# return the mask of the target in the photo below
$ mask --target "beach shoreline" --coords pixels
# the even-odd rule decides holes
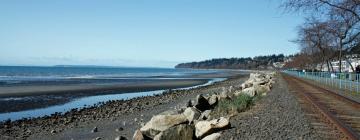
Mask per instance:
[[[55,106],[64,105],[78,99],[82,99],[88,97],[112,95],[128,94],[163,90],[178,89],[186,88],[203,85],[220,78],[224,79],[244,74],[244,72],[238,71],[224,71],[220,72],[204,74],[197,74],[185,77],[162,77],[140,78],[127,82],[100,82],[69,84],[32,84],[22,84],[6,86],[0,86],[0,105],[0,113],[9,113],[13,112],[17,113],[21,111],[26,111],[36,109],[43,109]],[[82,106],[77,106],[75,108],[84,107]],[[91,105],[90,103],[85,105]],[[29,118],[29,115],[25,116]]]
[[[74,128],[78,128],[85,132],[76,133],[79,131],[67,131],[73,133],[70,135],[63,132],[64,136],[58,137],[54,137],[54,139],[68,138],[68,136],[73,136],[77,138],[89,139],[89,137],[81,137],[85,135],[92,137],[91,136],[95,134],[91,134],[92,124],[117,124],[120,126],[124,121],[126,124],[123,129],[127,129],[122,132],[126,132],[128,136],[132,135],[133,129],[137,128],[141,124],[133,123],[135,114],[138,119],[142,114],[149,118],[154,114],[156,114],[160,111],[164,111],[177,106],[179,103],[186,104],[189,99],[193,99],[197,95],[203,93],[209,93],[220,92],[224,86],[240,85],[247,77],[247,74],[242,74],[230,78],[224,81],[218,82],[211,85],[190,89],[167,91],[158,95],[133,98],[128,100],[108,101],[99,106],[95,106],[81,109],[75,109],[65,113],[56,113],[49,116],[42,117],[31,119],[26,119],[9,122],[9,121],[0,123],[0,133],[5,140],[8,137],[38,139],[45,135],[51,135],[55,136],[55,133],[51,134],[52,129],[58,134],[66,130]]]
[[[86,85],[74,85],[40,86],[33,86],[11,87],[9,89],[3,88],[0,91],[0,104],[3,106],[0,106],[0,113],[14,112],[34,109],[39,108],[45,108],[51,106],[64,104],[69,102],[75,99],[92,96],[118,94],[131,93],[151,91],[171,89],[183,88],[206,84],[210,79],[185,79],[183,80],[170,80],[156,81],[149,83],[121,84],[115,84],[115,83],[103,85],[88,84]]]

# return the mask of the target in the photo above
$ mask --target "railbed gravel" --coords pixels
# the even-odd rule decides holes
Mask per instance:
[[[225,130],[221,138],[227,140],[231,139],[235,140],[244,139],[312,139],[321,139],[321,136],[319,136],[311,125],[311,122],[307,119],[305,114],[301,108],[295,96],[290,93],[288,89],[287,84],[281,76],[277,76],[276,83],[273,87],[272,91],[270,92],[256,103],[256,104],[247,111],[240,113],[236,116],[232,117],[230,121],[233,129]]]

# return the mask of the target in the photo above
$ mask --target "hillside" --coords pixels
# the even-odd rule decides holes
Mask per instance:
[[[182,63],[175,66],[175,68],[184,68],[205,69],[273,69],[273,63],[276,62],[283,62],[285,57],[283,54],[276,55],[274,54],[275,55],[261,56],[257,56],[253,58],[249,57],[245,58],[221,58],[208,60],[197,62]]]

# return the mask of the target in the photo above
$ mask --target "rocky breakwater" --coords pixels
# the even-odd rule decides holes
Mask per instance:
[[[231,100],[241,95],[244,95],[252,97],[259,95],[266,95],[271,89],[274,82],[273,77],[275,73],[264,72],[258,73],[251,73],[249,79],[241,85],[231,87],[227,89],[224,88],[222,92],[213,94],[203,95],[198,95],[194,101],[190,100],[187,105],[179,109],[166,111],[152,117],[150,121],[149,121],[136,131],[133,137],[133,140],[145,140],[149,139],[158,140],[170,140],[168,139],[185,140],[193,139],[198,140],[215,140],[220,139],[222,131],[231,128],[230,119],[229,115],[225,115],[214,119],[211,114],[222,100]]]

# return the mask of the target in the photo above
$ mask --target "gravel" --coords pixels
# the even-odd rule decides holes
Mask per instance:
[[[281,76],[277,76],[276,84],[272,87],[274,87],[271,92],[257,102],[256,105],[252,107],[248,110],[237,115],[231,118],[231,124],[233,128],[228,130],[224,131],[223,135],[221,139],[288,139],[322,139],[316,133],[311,126],[311,122],[307,119],[305,114],[301,108],[295,96],[290,93],[287,87],[287,84]]]

